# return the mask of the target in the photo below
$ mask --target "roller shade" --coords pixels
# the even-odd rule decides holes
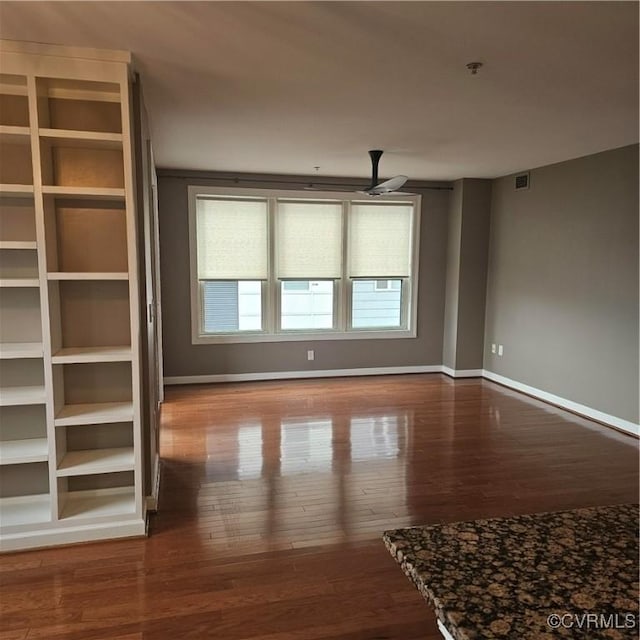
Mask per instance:
[[[281,279],[290,278],[332,278],[341,278],[342,245],[342,203],[296,202],[279,201],[276,221],[277,233],[277,277]]]
[[[268,239],[267,202],[263,200],[228,200],[205,198],[196,198],[197,267],[199,279],[224,280],[265,280],[268,276]]]
[[[411,273],[411,254],[413,205],[406,205],[353,203],[349,220],[349,247],[350,253],[349,276],[355,278],[376,278],[409,277]]]

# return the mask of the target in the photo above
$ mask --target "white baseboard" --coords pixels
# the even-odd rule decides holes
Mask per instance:
[[[485,369],[456,370],[442,365],[419,365],[417,366],[405,366],[341,369],[251,373],[237,374],[224,374],[164,377],[164,384],[169,385],[200,384],[228,382],[259,381],[293,379],[401,374],[422,373],[443,373],[454,378],[482,377],[531,396],[610,426],[640,438],[640,426],[634,423],[569,400],[505,377]]]
[[[151,494],[146,497],[146,508],[147,512],[154,512],[158,510],[158,504],[160,480],[160,472],[161,462],[158,454],[156,454],[152,472],[152,487]]]
[[[222,374],[187,376],[172,376],[164,378],[164,385],[200,384],[227,382],[260,381],[290,379],[304,379],[313,378],[359,376],[422,373],[438,373],[442,371],[441,365],[421,365],[419,366],[406,366],[384,367],[341,369],[292,371],[280,372],[266,372],[235,374]]]
[[[640,436],[640,425],[634,423],[600,411],[533,387],[505,377],[485,369],[482,376],[487,379],[560,407],[610,426],[625,432],[636,436]]]
[[[483,377],[483,369],[456,370],[446,366],[442,365],[441,369],[443,373],[451,377],[456,378],[460,378]]]
[[[146,535],[146,528],[145,519],[121,522],[71,526],[62,528],[25,531],[7,534],[3,533],[0,537],[0,551],[5,552],[48,547],[108,539],[127,537],[140,537]]]

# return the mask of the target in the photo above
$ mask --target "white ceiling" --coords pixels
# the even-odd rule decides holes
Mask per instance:
[[[24,2],[0,2],[0,38],[129,50],[134,54],[151,116],[157,165],[168,168],[310,175],[317,164],[321,175],[369,176],[368,148],[386,149],[381,162],[381,177],[403,173],[414,179],[453,179],[461,177],[492,177],[638,142],[638,2]],[[485,64],[477,76],[471,76],[464,65],[477,60]]]

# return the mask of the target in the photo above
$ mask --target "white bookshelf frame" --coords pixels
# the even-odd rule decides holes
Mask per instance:
[[[35,251],[37,256],[37,277],[0,277],[0,288],[38,289],[42,340],[0,342],[0,361],[43,361],[43,385],[8,384],[0,387],[0,407],[16,407],[41,404],[46,406],[46,435],[4,439],[0,433],[0,470],[18,465],[28,474],[37,466],[39,478],[44,481],[44,466],[48,475],[48,492],[22,494],[19,487],[6,486],[0,496],[0,552],[59,544],[146,534],[146,516],[144,495],[141,420],[139,294],[130,92],[130,54],[0,40],[0,94],[27,96],[29,127],[0,123],[0,145],[30,145],[33,176],[32,184],[0,184],[0,200],[15,199],[33,204],[35,237],[0,238],[0,252]],[[57,255],[56,229],[47,216],[57,216],[56,200],[116,203],[123,210],[126,229],[126,269],[115,271],[102,270],[75,272],[48,269],[47,252]],[[129,344],[68,344],[61,325],[59,288],[66,282],[100,282],[126,282],[128,300]],[[56,158],[49,149],[122,150],[123,187],[94,186],[90,183],[57,184]],[[126,363],[131,376],[121,382],[131,387],[131,401],[103,402],[99,388],[95,388],[95,402],[67,403],[64,370],[66,366],[102,366],[106,363]],[[58,128],[50,126],[48,115],[49,100],[73,100],[120,104],[121,132]],[[102,425],[103,434],[115,423],[125,430],[131,428],[131,445],[126,447],[95,444],[95,448],[67,450],[67,427]],[[108,474],[120,474],[129,485],[111,487]]]

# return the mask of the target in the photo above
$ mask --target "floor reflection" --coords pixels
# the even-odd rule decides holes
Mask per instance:
[[[403,508],[406,498],[406,449],[408,438],[409,416],[407,410],[394,413],[361,413],[347,417],[326,415],[246,420],[239,423],[235,429],[236,443],[226,443],[225,453],[235,455],[235,475],[242,489],[231,496],[219,496],[218,507],[229,528],[238,529],[242,517],[237,515],[244,507],[251,508],[253,526],[257,525],[256,516],[261,519],[261,533],[266,540],[276,541],[295,530],[298,541],[325,536],[347,539],[358,532],[358,524],[376,520]],[[208,462],[216,459],[215,449],[221,445],[207,438]],[[376,501],[377,511],[371,508],[372,499]]]

